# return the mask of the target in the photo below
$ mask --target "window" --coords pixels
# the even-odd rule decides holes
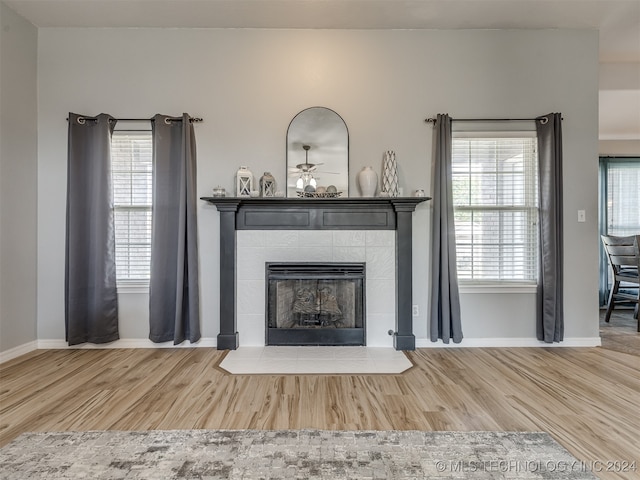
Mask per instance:
[[[152,208],[152,131],[139,131],[115,130],[112,137],[112,177],[114,193],[114,205],[117,279],[118,283],[148,282],[150,275]]]
[[[606,207],[605,212],[604,225],[600,225],[603,234],[618,236],[624,236],[640,234],[640,158],[602,158],[601,163],[601,191],[606,201]]]
[[[600,194],[599,227],[600,233],[606,235],[621,236],[640,235],[640,158],[624,157],[601,157],[600,162]],[[601,305],[606,305],[609,292],[609,287],[612,283],[610,270],[604,250],[601,245],[600,254],[600,268],[599,297]]]
[[[537,187],[537,140],[534,132],[496,134],[455,132],[452,144],[452,171],[454,211],[456,234],[458,276],[462,283],[497,282],[535,282],[537,275],[537,220],[538,216]]]

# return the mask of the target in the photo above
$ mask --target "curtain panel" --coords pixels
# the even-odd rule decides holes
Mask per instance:
[[[149,318],[150,326],[150,339],[154,342],[173,341],[175,345],[187,340],[193,343],[201,339],[199,307],[199,286],[196,201],[196,146],[194,129],[188,114],[176,118],[158,114],[153,119],[153,194]]]
[[[538,140],[539,154],[539,269],[537,292],[537,338],[546,343],[561,342],[564,336],[563,281],[563,185],[562,159],[563,155],[561,113],[552,113],[535,119]]]
[[[459,291],[457,273],[455,229],[453,207],[452,180],[452,139],[451,118],[445,114],[437,114],[435,129],[435,159],[433,201],[431,269],[431,316],[430,333],[431,341],[435,342],[439,339],[448,344],[451,338],[454,343],[461,343],[463,336],[462,332]]]
[[[116,279],[114,221],[113,214],[113,195],[111,181],[111,136],[117,120],[103,113],[93,118],[70,113],[68,120],[68,150],[65,260],[65,337],[70,346],[87,342],[100,344],[114,341],[119,338],[118,325],[118,305]]]

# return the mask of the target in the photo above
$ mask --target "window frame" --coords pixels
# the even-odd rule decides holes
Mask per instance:
[[[489,129],[461,129],[452,131],[452,148],[456,139],[482,138],[491,139],[530,138],[534,139],[535,162],[530,167],[535,177],[534,182],[528,182],[535,191],[533,192],[536,202],[536,207],[509,207],[491,206],[481,207],[465,206],[461,208],[453,206],[455,218],[456,211],[514,211],[531,210],[532,221],[528,228],[529,233],[534,235],[535,239],[532,243],[534,250],[531,255],[535,265],[533,269],[536,278],[530,279],[496,279],[458,278],[460,293],[498,293],[529,294],[536,293],[538,281],[537,277],[539,257],[539,244],[538,233],[539,211],[538,184],[539,178],[537,140],[537,134],[535,129],[526,129],[520,128],[511,130],[495,129],[490,126],[484,126]],[[456,238],[456,250],[458,253],[458,243]]]

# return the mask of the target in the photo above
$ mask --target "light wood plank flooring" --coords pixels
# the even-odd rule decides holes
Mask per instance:
[[[578,458],[585,461],[640,461],[640,356],[601,348],[421,349],[408,354],[415,366],[401,375],[230,375],[216,367],[225,353],[209,348],[187,349],[41,350],[0,365],[0,447],[25,431],[189,429],[377,429],[546,431]],[[639,478],[640,473],[621,475],[598,473],[603,478]]]
[[[604,310],[601,310],[600,317],[600,334],[602,345],[604,348],[632,354],[640,356],[640,332],[638,332],[638,321],[633,318],[631,309],[619,309],[613,311],[609,324],[604,321],[605,314]]]

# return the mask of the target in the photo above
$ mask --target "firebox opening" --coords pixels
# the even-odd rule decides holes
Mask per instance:
[[[365,263],[266,263],[267,293],[266,318],[267,324],[266,345],[365,345]]]

